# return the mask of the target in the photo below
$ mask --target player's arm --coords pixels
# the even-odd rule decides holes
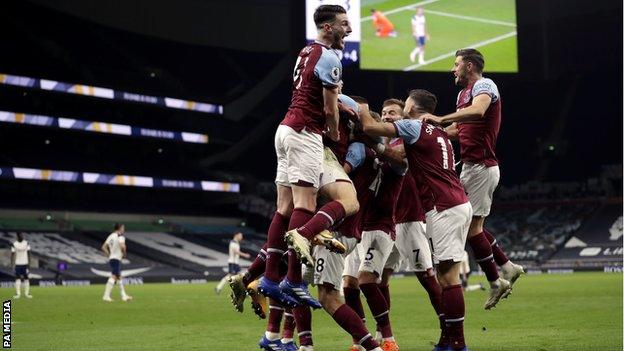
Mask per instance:
[[[466,122],[478,120],[484,117],[485,113],[492,101],[491,95],[486,94],[481,94],[474,97],[471,105],[455,112],[444,116],[437,116],[430,114],[426,114],[423,119],[428,122],[442,125],[459,122]]]
[[[338,93],[338,86],[324,86],[323,90],[324,110],[324,114],[327,126],[329,130],[327,134],[332,140],[337,141],[340,139],[339,131],[338,127],[339,123]]]
[[[453,140],[457,140],[458,138],[458,128],[457,123],[452,123],[452,124],[446,127],[445,130],[449,138]]]
[[[120,242],[120,248],[122,253],[122,257],[127,257],[127,250],[125,242]]]
[[[354,142],[349,145],[343,168],[347,174],[351,173],[354,170],[363,164],[366,158],[366,148],[364,144],[360,142]]]
[[[392,147],[385,145],[376,141],[368,135],[364,135],[360,138],[368,147],[376,151],[377,155],[381,157],[384,160],[389,162],[393,165],[399,167],[407,167],[407,161],[405,158],[406,154],[403,145],[399,145]]]
[[[245,258],[249,258],[250,256],[250,254],[246,253],[241,251],[240,248],[235,248],[234,251],[234,253],[239,255]]]
[[[323,100],[324,104],[323,111],[327,127],[329,128],[328,137],[334,141],[338,141],[340,137],[338,127],[339,122],[338,95],[340,91],[342,71],[342,66],[338,57],[333,53],[329,51],[323,51],[319,59],[314,68],[314,73],[319,79],[323,86]]]
[[[106,241],[102,244],[101,248],[103,252],[104,252],[106,256],[109,256],[110,254],[110,252],[107,241]]]
[[[378,136],[391,137],[397,137],[396,129],[392,123],[380,122],[375,121],[369,112],[368,108],[362,108],[360,111],[360,119],[362,124],[362,128],[365,133],[370,136],[374,137]]]
[[[11,247],[11,266],[14,267],[15,265],[16,253],[14,247]]]

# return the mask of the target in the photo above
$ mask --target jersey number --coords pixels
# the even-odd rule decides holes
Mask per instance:
[[[321,272],[324,270],[324,259],[322,258],[320,258],[317,260],[316,271],[320,273]]]
[[[296,84],[294,89],[299,89],[302,83],[301,74],[302,72],[305,68],[307,64],[309,57],[309,56],[304,57],[303,61],[302,63],[302,58],[303,57],[299,56],[295,64],[295,68],[293,74],[293,80]]]
[[[443,168],[446,169],[453,169],[454,167],[454,154],[452,144],[450,140],[445,140],[445,139],[441,137],[437,137],[437,141],[441,147]],[[447,143],[448,141],[448,145],[447,147]],[[450,163],[450,168],[449,166]]]

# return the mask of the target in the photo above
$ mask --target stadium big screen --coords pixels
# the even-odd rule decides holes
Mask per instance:
[[[518,72],[516,9],[516,0],[426,0],[418,2],[407,0],[345,0],[339,1],[307,0],[306,11],[307,26],[306,31],[307,41],[314,41],[317,32],[311,17],[315,8],[322,4],[338,4],[346,8],[352,23],[353,33],[346,39],[346,47],[342,54],[343,65],[357,63],[361,69],[409,71],[449,71],[453,63],[455,51],[459,48],[478,48],[488,59],[488,72]]]

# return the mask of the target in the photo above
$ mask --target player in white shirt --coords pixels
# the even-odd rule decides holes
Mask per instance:
[[[11,258],[12,264],[15,268],[15,286],[16,292],[15,299],[19,299],[21,296],[20,288],[23,283],[24,289],[24,295],[28,298],[33,298],[30,294],[29,271],[30,253],[29,255],[30,247],[24,237],[23,233],[19,232],[17,234],[17,240],[11,245]]]
[[[424,15],[424,11],[422,7],[418,7],[415,15],[411,18],[412,34],[416,43],[416,47],[410,54],[410,59],[412,62],[416,62],[416,55],[418,55],[418,63],[422,65],[426,63],[424,58],[426,41],[430,39],[429,35],[426,29],[426,20]]]
[[[126,294],[121,275],[121,261],[126,255],[126,247],[124,234],[125,230],[125,225],[117,223],[114,226],[114,230],[106,239],[101,248],[109,258],[109,263],[111,267],[111,275],[108,279],[103,297],[103,300],[107,302],[112,302],[110,294],[116,282],[118,283],[121,293],[122,300],[127,301],[132,300],[132,297]]]
[[[241,256],[248,259],[250,255],[241,251],[240,250],[240,243],[243,238],[243,234],[239,232],[239,233],[234,234],[233,238],[230,242],[229,247],[228,270],[228,274],[226,274],[215,288],[215,292],[219,294],[230,277],[239,273],[240,271],[240,266],[239,261]]]

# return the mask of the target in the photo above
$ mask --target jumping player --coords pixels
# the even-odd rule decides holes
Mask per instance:
[[[109,258],[109,262],[111,269],[111,275],[108,280],[105,289],[103,300],[107,302],[112,302],[110,294],[116,282],[119,286],[121,296],[123,301],[133,300],[131,296],[127,295],[123,283],[121,273],[121,262],[124,257],[126,257],[126,247],[124,234],[125,230],[125,226],[117,222],[114,226],[114,230],[107,238],[101,247],[104,252]]]
[[[523,267],[512,263],[506,256],[492,235],[484,229],[485,218],[489,215],[494,191],[498,185],[500,174],[495,148],[501,122],[501,98],[497,86],[491,79],[483,77],[484,61],[483,55],[475,49],[458,49],[452,71],[455,77],[455,84],[463,88],[458,95],[456,112],[440,117],[432,115],[426,115],[424,120],[441,125],[452,124],[446,129],[450,136],[458,136],[463,164],[461,174],[461,181],[467,193],[474,210],[474,216],[471,223],[468,240],[478,262],[490,283],[490,294],[485,304],[485,309],[492,309],[502,297],[506,297],[511,291],[513,284],[524,272]],[[503,273],[503,278],[499,277],[496,264],[500,265]]]
[[[33,298],[30,294],[29,269],[30,255],[30,247],[28,243],[24,238],[24,234],[21,232],[17,232],[17,240],[11,245],[11,262],[15,269],[15,284],[16,294],[12,297],[18,300],[21,296],[20,288],[23,283],[24,289],[24,296],[28,298]]]
[[[339,249],[345,250],[337,241],[321,237],[320,233],[347,215],[345,207],[338,201],[331,201],[320,208],[316,213],[316,198],[320,180],[324,154],[322,135],[325,131],[327,136],[336,141],[340,139],[338,128],[338,92],[342,74],[342,67],[338,56],[334,50],[344,48],[344,38],[352,31],[345,9],[337,5],[321,5],[314,12],[314,20],[318,30],[317,40],[300,51],[293,75],[293,93],[290,108],[275,134],[275,145],[277,157],[277,211],[269,229],[265,276],[260,280],[259,291],[265,295],[293,307],[301,301],[314,308],[321,308],[320,304],[311,296],[302,280],[300,257],[308,264],[313,265],[313,259],[310,254],[310,242],[314,239],[327,245],[338,245]],[[284,238],[297,254],[289,254],[288,273],[280,288],[278,272],[279,261],[287,247]]]
[[[377,123],[366,113],[362,113],[362,123],[365,132],[372,136],[401,137],[404,141],[405,150],[410,166],[410,172],[415,178],[422,177],[425,185],[433,198],[433,208],[427,208],[427,235],[431,242],[434,262],[437,268],[438,279],[443,289],[442,296],[442,311],[444,322],[439,341],[434,350],[443,351],[467,350],[464,339],[463,328],[465,308],[459,272],[461,258],[472,215],[472,209],[453,167],[454,156],[451,142],[443,129],[417,119],[426,113],[432,113],[437,103],[436,96],[425,90],[412,90],[406,102],[404,113],[407,118],[393,123]]]

